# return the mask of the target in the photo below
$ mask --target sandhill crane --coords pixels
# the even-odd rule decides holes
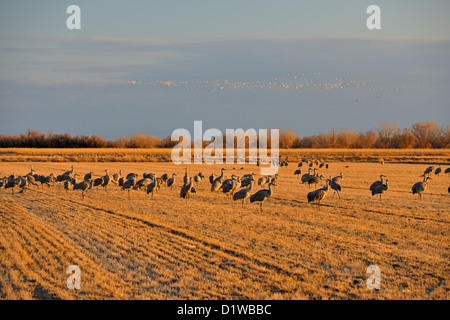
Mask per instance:
[[[184,198],[184,199],[188,200],[190,196],[192,184],[192,177],[189,177],[189,184],[187,184],[183,185],[180,191],[180,197]]]
[[[243,176],[245,177],[241,180],[241,188],[243,188],[249,186],[252,181],[254,181],[254,177],[253,179],[254,173],[251,174]]]
[[[388,179],[386,179],[386,183],[385,184],[381,184],[372,189],[372,196],[379,194],[380,196],[380,202],[381,200],[381,195],[387,191],[388,189]]]
[[[103,178],[104,180],[103,176],[98,178],[97,178],[93,180],[93,186],[96,187],[97,187],[97,194],[98,192],[98,186],[101,186],[103,183]]]
[[[171,179],[170,177],[167,181],[167,187],[170,187],[171,189],[171,191],[173,187],[175,182],[175,178],[176,174],[174,173],[173,172]]]
[[[214,179],[214,180],[211,186],[211,192],[215,192],[219,190],[221,187],[222,186],[223,172],[226,169],[222,168],[221,171],[221,175]]]
[[[21,181],[18,176],[18,178],[10,179],[11,176],[10,176],[5,184],[4,188],[6,189],[11,188],[12,190],[12,194],[14,194],[14,188],[20,184],[21,182]]]
[[[148,178],[144,178],[139,180],[134,184],[133,189],[136,190],[140,190],[147,187],[148,184],[151,183],[152,180]]]
[[[36,180],[34,176],[32,175],[26,175],[24,178],[26,179],[28,184],[31,184],[37,187],[38,188],[39,188],[38,183],[37,185]]]
[[[301,172],[301,171],[302,170],[298,169],[296,171],[295,169],[294,175],[297,175],[297,181],[299,179]]]
[[[17,186],[18,187],[22,190],[19,191],[19,193],[24,193],[25,188],[28,186],[28,180],[25,178],[21,176],[18,177],[19,181],[19,182]]]
[[[314,175],[316,176],[312,176],[308,181],[309,189],[311,185],[311,184],[315,184],[316,187],[317,185],[317,184],[321,182],[324,177],[323,175]]]
[[[131,180],[133,178],[135,180],[137,180],[138,176],[138,174],[134,173],[129,173],[128,175],[127,173],[126,180]]]
[[[27,177],[29,175],[33,176],[34,174],[33,166],[31,164],[30,167],[30,173],[27,174]]]
[[[278,175],[279,174],[275,174],[275,177],[270,180],[270,183],[273,184],[271,185],[275,187],[277,185]]]
[[[41,184],[41,187],[44,183],[45,184],[49,187],[50,187],[50,183],[55,181],[55,176],[53,175],[45,176],[41,175],[37,177],[37,182],[38,180]]]
[[[88,188],[92,187],[92,185],[93,181],[91,179],[90,181],[84,180],[84,181],[77,183],[73,185],[73,190],[81,190],[82,192],[82,197],[84,200],[85,195],[84,194]]]
[[[71,170],[69,170],[62,174],[63,175],[69,176],[70,174],[70,177],[73,173],[74,169],[74,165],[72,165],[71,168]]]
[[[374,189],[378,186],[383,185],[383,177],[388,178],[382,174],[380,176],[380,180],[378,180],[372,183],[369,189],[370,191],[374,191],[372,190]]]
[[[223,171],[225,171],[225,170],[223,167],[221,170],[221,175],[216,178],[215,177],[213,184],[215,181],[219,181],[222,182],[223,176]]]
[[[165,173],[160,177],[165,185],[166,183],[167,185],[168,176],[168,175],[169,174]]]
[[[6,180],[6,177],[5,177],[1,179],[0,180],[0,190],[2,188]]]
[[[242,207],[244,207],[244,201],[249,197],[253,187],[253,178],[251,178],[249,187],[247,188],[242,189],[236,192],[233,196],[233,201],[240,200],[242,200]]]
[[[228,195],[232,195],[233,193],[237,188],[240,184],[240,179],[238,176],[236,179],[234,178],[228,183],[224,183],[222,186],[222,192]]]
[[[450,173],[450,167],[446,169],[444,173],[446,174]]]
[[[270,175],[266,177],[262,177],[258,179],[258,185],[262,187],[267,183],[270,183],[271,179],[271,176]]]
[[[412,193],[415,194],[417,193],[419,196],[420,201],[421,199],[421,195],[427,188],[428,184],[428,180],[433,178],[427,177],[424,174],[423,176],[423,181],[415,183],[412,187]]]
[[[333,177],[331,180],[332,181],[338,183],[342,180],[343,180],[343,172],[340,172],[340,175],[338,176]]]
[[[221,186],[222,186],[222,182],[219,180],[214,180],[211,186],[211,192],[215,192],[219,190],[220,190]]]
[[[84,177],[84,179],[85,181],[90,180],[93,178],[93,172],[91,172],[87,173]]]
[[[61,182],[72,179],[73,175],[72,177],[73,169],[73,165],[72,167],[72,171],[68,171],[62,174],[63,175],[58,175],[56,179],[56,182]]]
[[[133,186],[135,185],[135,181],[136,177],[134,175],[130,177],[132,178],[127,180],[123,183],[122,188],[122,190],[127,190],[128,192],[128,196],[130,199],[130,191],[131,191]]]
[[[440,176],[438,175],[440,174],[442,170],[442,169],[440,164],[438,168],[436,168],[435,172],[435,176],[436,175]]]
[[[204,176],[202,173],[203,172],[199,172],[198,174],[194,176],[194,181],[197,183],[201,182],[203,180]]]
[[[105,168],[105,173],[106,173],[103,177],[103,181],[101,185],[101,186],[105,188],[105,191],[107,191],[107,187],[110,183],[114,183],[113,180],[113,179],[112,175],[108,174],[107,168],[106,170]]]
[[[117,173],[113,174],[113,180],[116,182],[118,182],[119,179],[123,177],[122,172],[122,170],[119,170],[119,173]]]
[[[324,199],[328,192],[329,179],[326,180],[326,185],[322,188],[312,191],[307,194],[307,197],[308,203],[312,202],[316,202],[320,209],[320,201]]]
[[[71,184],[74,185],[75,185],[76,178],[76,174],[75,177],[70,180],[68,180],[64,181],[63,187],[64,185],[64,190],[65,190],[67,194],[68,190],[69,189]]]
[[[209,180],[212,185],[216,177],[215,176],[213,172],[209,177]]]
[[[424,171],[424,175],[429,174],[433,171],[434,167],[435,166],[430,166]]]
[[[152,199],[153,197],[154,191],[156,191],[157,186],[158,188],[156,180],[156,176],[154,174],[152,181],[153,182],[150,182],[147,186],[147,194],[151,193],[152,195]]]
[[[302,161],[301,163],[300,161],[298,164],[298,167],[302,167],[303,165]]]
[[[340,195],[339,192],[341,191],[341,187],[340,184],[339,184],[331,179],[331,175],[329,181],[329,186],[334,190],[333,195],[333,199],[336,192],[337,193],[340,199]]]
[[[267,189],[260,190],[254,194],[250,196],[250,203],[256,202],[260,202],[260,209],[261,213],[263,211],[262,206],[263,202],[267,199],[272,196],[273,192],[271,186],[272,186],[270,182]]]
[[[301,180],[302,184],[307,183],[312,176],[310,173],[311,172],[311,168],[309,168],[308,171],[308,173],[303,174],[301,178]]]
[[[143,173],[143,178],[145,178],[154,179],[152,178],[156,175],[153,173]]]
[[[122,187],[124,183],[126,180],[126,178],[124,177],[120,177],[118,180],[118,186],[121,187]]]

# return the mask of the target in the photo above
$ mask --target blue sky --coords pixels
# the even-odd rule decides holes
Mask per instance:
[[[99,135],[110,138],[141,132],[165,137],[178,127],[192,130],[194,120],[203,120],[205,128],[292,128],[299,136],[327,132],[333,128],[363,130],[373,129],[380,121],[395,121],[400,127],[408,127],[416,121],[433,120],[442,125],[449,125],[450,53],[450,1],[443,1],[181,1],[98,1],[1,1],[0,6],[0,134],[17,134],[30,128],[46,133],[50,130],[60,133]],[[381,30],[367,30],[366,25],[366,7],[375,3],[381,7]],[[81,30],[67,30],[66,25],[66,9],[71,3],[81,7]]]

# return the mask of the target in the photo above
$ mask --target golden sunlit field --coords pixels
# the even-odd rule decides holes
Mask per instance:
[[[330,189],[320,207],[307,202],[307,193],[326,184],[305,186],[294,173],[298,162],[290,162],[289,166],[280,168],[272,197],[265,201],[261,212],[258,204],[246,202],[243,207],[221,192],[211,193],[208,177],[212,173],[219,174],[222,166],[226,177],[254,172],[256,180],[261,177],[257,165],[187,165],[190,177],[202,171],[206,178],[195,185],[196,191],[188,202],[179,196],[186,165],[177,166],[170,162],[6,162],[0,162],[0,177],[30,173],[30,163],[37,174],[61,174],[75,166],[74,172],[82,176],[92,170],[96,178],[108,172],[138,173],[141,179],[144,172],[177,174],[174,190],[163,186],[152,196],[143,191],[132,190],[131,197],[116,185],[89,189],[84,200],[78,190],[64,190],[62,182],[37,188],[31,185],[21,194],[0,188],[0,299],[416,299],[449,299],[450,223],[449,173],[444,175],[445,165],[439,177],[433,173],[421,201],[411,193],[411,187],[429,165],[425,164],[336,161],[318,171],[326,177],[343,174],[341,199]],[[69,265],[78,265],[81,271],[81,290],[71,290],[66,287]],[[381,285],[379,290],[368,289],[366,270],[371,264],[380,267]],[[371,195],[369,187],[381,174],[388,176],[389,188],[381,197]],[[255,184],[253,193],[262,188]],[[448,151],[443,157],[448,161]]]

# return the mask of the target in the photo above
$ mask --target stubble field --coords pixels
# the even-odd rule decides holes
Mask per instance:
[[[226,168],[225,177],[254,172],[259,179],[259,168],[254,165],[187,165],[190,176],[202,172],[207,178],[195,185],[197,191],[188,202],[179,197],[185,166],[177,166],[169,162],[121,163],[76,162],[75,171],[83,176],[91,170],[97,178],[107,172],[139,173],[152,172],[157,175],[177,173],[174,191],[164,186],[152,197],[143,191],[132,191],[130,200],[127,192],[114,185],[88,191],[84,200],[77,190],[64,191],[62,183],[38,188],[30,185],[23,194],[12,194],[11,190],[0,189],[0,299],[361,299],[449,299],[450,196],[447,190],[450,184],[449,174],[433,175],[421,201],[411,193],[411,185],[422,180],[421,175],[428,164],[332,162],[327,170],[322,168],[318,171],[326,177],[343,174],[341,198],[329,191],[320,208],[307,202],[306,193],[325,185],[302,185],[294,174],[298,163],[293,162],[279,170],[278,182],[272,197],[264,203],[262,213],[257,204],[234,202],[221,192],[211,193],[208,177],[211,173],[219,174],[222,167]],[[70,169],[72,163],[33,162],[33,168],[37,174],[60,174]],[[30,162],[1,162],[0,177],[14,173],[25,176],[30,170]],[[378,196],[372,197],[368,187],[381,173],[389,178],[389,188],[380,201]],[[81,269],[81,290],[71,290],[66,287],[66,268],[75,264]],[[377,290],[367,289],[368,265],[378,265],[381,273],[381,287]],[[253,193],[262,188],[255,186]]]

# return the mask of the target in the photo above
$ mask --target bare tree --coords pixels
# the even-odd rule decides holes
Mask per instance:
[[[433,121],[421,121],[423,122],[413,123],[411,130],[412,134],[415,136],[418,147],[423,148],[427,148],[432,147],[432,144],[440,134],[441,130],[441,127]]]
[[[386,148],[390,147],[391,140],[392,138],[399,130],[395,122],[380,122],[378,125],[377,131],[378,135],[378,145],[381,147],[386,147]]]

